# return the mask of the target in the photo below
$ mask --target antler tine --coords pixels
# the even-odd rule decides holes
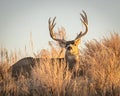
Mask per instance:
[[[49,18],[49,27],[50,35],[52,39],[55,39],[55,37],[53,33],[53,28],[55,27],[56,23],[54,23],[56,18],[55,16],[53,20],[51,24],[51,18]]]
[[[55,21],[56,17],[55,16],[53,20],[52,21],[50,17],[48,21],[49,25],[49,30],[51,38],[56,41],[65,43],[65,40],[59,39],[56,38],[53,32],[53,30],[56,24]]]
[[[84,33],[81,31],[75,39],[78,39],[85,35],[88,31],[88,21],[86,12],[84,10],[82,11],[83,13],[84,14],[80,13],[80,14],[82,18],[80,18],[80,19],[85,26],[86,29]]]
[[[81,17],[82,17],[81,21],[84,22],[88,25],[88,21],[86,12],[83,10],[82,13],[83,11],[84,15],[80,13]]]
[[[55,16],[52,23],[53,27],[57,24],[55,23],[54,23],[56,18]]]

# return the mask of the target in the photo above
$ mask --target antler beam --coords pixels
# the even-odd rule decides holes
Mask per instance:
[[[86,29],[85,32],[83,32],[81,31],[75,39],[78,39],[85,35],[88,31],[88,22],[87,15],[85,11],[82,11],[83,13],[84,14],[80,13],[80,14],[82,18],[80,19],[84,25]]]
[[[61,39],[57,39],[55,35],[54,36],[54,31],[53,30],[56,24],[55,21],[56,17],[55,16],[53,20],[52,21],[50,17],[48,22],[49,24],[49,30],[51,38],[56,41],[63,43],[67,42],[66,41]]]

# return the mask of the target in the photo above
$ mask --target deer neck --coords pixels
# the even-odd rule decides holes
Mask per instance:
[[[79,63],[80,59],[79,54],[79,52],[77,52],[73,54],[69,53],[70,52],[67,53],[66,51],[65,55],[65,59],[68,64],[69,64],[69,68],[72,69],[73,69],[74,65],[78,63]]]

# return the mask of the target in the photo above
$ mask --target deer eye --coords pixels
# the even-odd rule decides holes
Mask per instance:
[[[70,44],[66,44],[65,47],[66,47]]]
[[[70,44],[74,45],[76,43],[73,42]]]

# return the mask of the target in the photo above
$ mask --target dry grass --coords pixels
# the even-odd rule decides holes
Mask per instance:
[[[120,94],[120,53],[120,36],[117,34],[111,34],[111,37],[109,38],[104,38],[101,42],[95,41],[90,42],[86,43],[86,48],[83,53],[83,62],[85,66],[86,64],[85,71],[85,75],[87,76],[89,81],[94,84],[94,87],[97,95],[104,96],[119,96]]]
[[[107,38],[107,37],[100,41],[99,42],[96,40],[85,43],[85,47],[86,46],[83,50],[81,54],[80,73],[82,69],[83,75],[83,76],[72,77],[72,73],[66,68],[66,64],[67,63],[63,62],[60,64],[56,61],[51,63],[48,59],[44,60],[40,63],[40,67],[36,66],[32,69],[32,73],[30,78],[26,78],[23,76],[19,76],[19,78],[16,82],[11,76],[11,74],[8,70],[12,61],[16,59],[12,59],[9,58],[14,58],[7,55],[6,51],[1,50],[1,58],[2,62],[0,64],[0,96],[120,96],[120,42],[120,36],[117,34],[112,34],[111,37]]]

